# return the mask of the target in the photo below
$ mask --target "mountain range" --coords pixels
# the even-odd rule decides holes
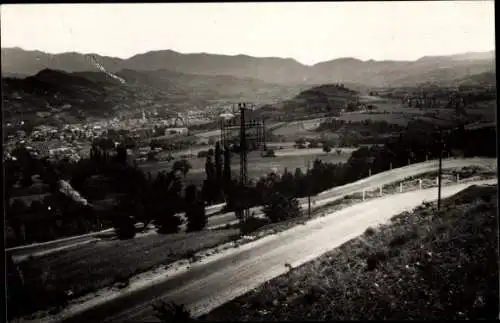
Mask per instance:
[[[448,82],[475,74],[495,72],[495,51],[475,52],[444,56],[426,56],[414,61],[364,61],[353,58],[341,58],[323,62],[310,66],[302,64],[292,58],[260,58],[243,55],[234,56],[202,53],[184,54],[170,50],[152,51],[124,59],[93,54],[68,53],[50,54],[39,51],[29,51],[16,48],[1,48],[2,68],[2,76],[27,76],[36,74],[45,69],[58,70],[68,72],[85,72],[100,71],[99,64],[109,73],[119,73],[125,71],[145,71],[149,72],[165,70],[171,73],[192,74],[216,77],[227,76],[236,78],[251,79],[274,84],[285,84],[290,85],[305,84],[314,85],[339,82],[346,84],[352,83],[370,87],[410,86],[425,82]]]

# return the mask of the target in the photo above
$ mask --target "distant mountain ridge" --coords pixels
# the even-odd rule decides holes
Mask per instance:
[[[391,86],[416,84],[428,81],[429,75],[439,78],[440,69],[454,70],[453,77],[461,78],[469,75],[495,71],[495,51],[480,53],[467,53],[444,56],[426,56],[414,61],[364,61],[353,58],[341,58],[319,63],[311,66],[302,64],[291,58],[279,58],[275,57],[259,58],[246,55],[222,55],[202,53],[184,54],[169,50],[152,51],[124,59],[91,54],[68,53],[58,54],[49,54],[39,51],[27,51],[20,48],[1,48],[2,76],[15,75],[33,75],[46,68],[70,72],[98,71],[91,58],[95,58],[107,71],[114,73],[124,70],[146,71],[167,70],[180,73],[216,76],[220,75],[257,79],[268,83],[287,84],[318,84],[338,82],[360,84],[367,86]],[[442,77],[447,78],[451,75],[445,73]]]

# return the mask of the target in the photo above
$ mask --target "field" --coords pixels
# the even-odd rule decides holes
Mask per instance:
[[[421,110],[414,108],[410,108],[398,100],[382,98],[378,97],[362,96],[359,102],[376,105],[377,109],[372,112],[368,112],[364,111],[358,112],[345,113],[335,119],[355,122],[359,122],[368,119],[374,121],[383,121],[404,126],[411,120],[420,119],[432,123],[445,125],[456,118],[454,109],[445,109]],[[288,140],[293,141],[299,138],[316,138],[319,136],[314,131],[325,118],[318,118],[305,121],[291,122],[285,124],[273,131],[274,134],[283,136]],[[490,122],[495,121],[496,101],[479,102],[474,106],[467,108],[467,112],[470,118]]]
[[[19,265],[24,277],[26,286],[30,286],[30,298],[33,298],[39,307],[45,308],[51,305],[51,291],[71,291],[72,297],[77,297],[107,286],[126,286],[129,277],[139,273],[172,263],[177,260],[192,257],[195,252],[222,244],[233,239],[238,232],[235,228],[227,230],[207,231],[164,235],[156,234],[146,235],[130,240],[104,240],[51,254],[23,261]],[[37,288],[42,284],[42,289]],[[16,294],[15,290],[9,291]]]
[[[266,175],[275,169],[279,172],[283,172],[286,167],[290,172],[294,172],[296,168],[301,168],[304,172],[307,168],[307,161],[313,162],[317,158],[326,162],[339,163],[346,162],[350,155],[351,150],[347,149],[342,151],[341,155],[337,155],[335,152],[325,153],[320,149],[315,149],[312,153],[307,149],[302,150],[282,149],[286,155],[279,156],[281,150],[276,150],[277,157],[261,157],[259,152],[255,151],[248,154],[248,179],[257,179],[261,176]],[[193,165],[185,180],[186,184],[201,184],[205,178],[205,158],[192,158],[188,160]],[[140,167],[144,172],[151,172],[152,176],[161,171],[169,171],[173,165],[173,161],[168,162],[155,162],[142,164]],[[233,178],[239,178],[239,154],[232,154],[231,162]]]
[[[314,260],[266,283],[254,290],[214,310],[200,319],[209,321],[246,320],[266,321],[392,319],[496,319],[498,315],[498,304],[497,223],[497,188],[473,186],[443,201],[442,210],[436,210],[436,203],[425,203],[411,212],[406,212],[392,218],[391,222],[376,228],[369,228],[365,234]]]

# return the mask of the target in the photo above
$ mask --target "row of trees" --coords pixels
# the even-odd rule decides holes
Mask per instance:
[[[116,226],[121,237],[129,237],[135,235],[135,222],[140,221],[147,224],[154,220],[160,232],[177,232],[182,221],[173,215],[186,209],[188,220],[188,229],[194,230],[204,226],[204,207],[201,215],[199,207],[193,207],[204,202],[201,193],[196,187],[183,188],[182,177],[186,176],[191,166],[187,160],[176,161],[168,174],[159,173],[154,180],[136,167],[129,164],[126,150],[122,145],[112,150],[93,145],[90,151],[90,157],[74,163],[66,159],[55,162],[33,157],[25,147],[19,147],[11,153],[16,158],[5,160],[6,174],[6,198],[7,202],[6,218],[15,236],[7,242],[11,245],[15,245],[30,242],[50,240],[66,236],[85,233],[97,229],[99,221],[104,227]],[[39,175],[40,180],[48,186],[48,196],[27,206],[21,199],[15,199],[15,203],[9,203],[16,183],[27,189],[33,184],[33,175]],[[71,187],[89,201],[88,205],[64,195],[60,191],[60,180],[67,180]],[[93,203],[114,196],[119,200],[115,207],[99,207]],[[44,230],[40,230],[40,223],[44,223]]]
[[[438,158],[442,148],[444,157],[449,156],[459,156],[468,157],[475,156],[496,157],[496,132],[494,128],[487,128],[472,130],[466,130],[462,127],[449,133],[444,132],[441,139],[437,132],[410,132],[393,140],[389,140],[381,146],[364,147],[354,151],[346,163],[342,164],[326,163],[318,159],[315,160],[311,169],[305,173],[298,167],[293,174],[287,170],[280,176],[272,174],[262,178],[253,185],[246,188],[245,194],[237,193],[247,201],[239,201],[249,207],[257,205],[269,205],[274,194],[278,193],[289,199],[296,197],[304,197],[310,194],[314,195],[325,190],[352,182],[368,176],[394,168],[405,166],[409,164]]]
[[[52,163],[45,159],[35,159],[21,146],[12,153],[18,160],[6,160],[6,198],[11,197],[14,183],[19,182],[26,186],[31,185],[32,175],[38,174],[43,182],[49,185],[50,197],[39,204],[34,202],[29,210],[17,203],[9,206],[7,212],[7,220],[21,240],[39,240],[86,232],[95,227],[98,217],[104,225],[114,225],[123,237],[135,236],[135,222],[142,222],[146,225],[153,222],[161,233],[177,232],[182,221],[175,214],[186,211],[188,230],[199,230],[206,225],[205,204],[227,201],[227,210],[239,210],[244,207],[272,204],[274,194],[278,193],[287,198],[302,197],[357,180],[363,177],[393,168],[438,157],[441,146],[437,132],[419,125],[380,146],[355,150],[346,164],[331,164],[316,160],[309,172],[305,173],[300,169],[290,172],[286,171],[280,176],[273,174],[260,179],[251,185],[243,187],[231,177],[231,151],[223,148],[217,142],[214,150],[207,155],[205,166],[206,178],[201,189],[194,186],[184,187],[183,179],[189,170],[190,164],[185,160],[177,161],[168,173],[160,172],[154,179],[128,163],[126,151],[123,147],[118,147],[112,151],[104,150],[96,146],[92,146],[90,158],[74,163],[63,161]],[[443,133],[444,155],[477,156],[496,156],[496,132],[494,128],[467,130],[463,127],[448,133]],[[58,184],[61,179],[68,179],[73,188],[89,199],[90,207],[72,200],[60,193]],[[110,210],[101,210],[93,205],[94,201],[101,199],[112,192],[119,197],[118,205]],[[39,220],[49,225],[51,233],[43,237],[34,232],[40,227]],[[100,197],[95,187],[105,187],[105,184],[88,183],[97,176],[105,179],[106,187]]]
[[[229,195],[233,184],[231,177],[231,150],[226,146],[223,150],[218,140],[215,145],[215,150],[211,149],[208,152],[206,156],[205,168],[206,178],[203,183],[202,192],[203,197],[208,204],[212,204],[217,202],[221,202],[225,200],[227,195]]]

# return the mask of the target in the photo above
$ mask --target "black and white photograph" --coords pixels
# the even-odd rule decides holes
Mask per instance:
[[[5,285],[5,322],[17,323],[280,321],[389,320],[500,320],[496,70],[494,1],[189,2],[157,3],[13,3],[0,5]]]

